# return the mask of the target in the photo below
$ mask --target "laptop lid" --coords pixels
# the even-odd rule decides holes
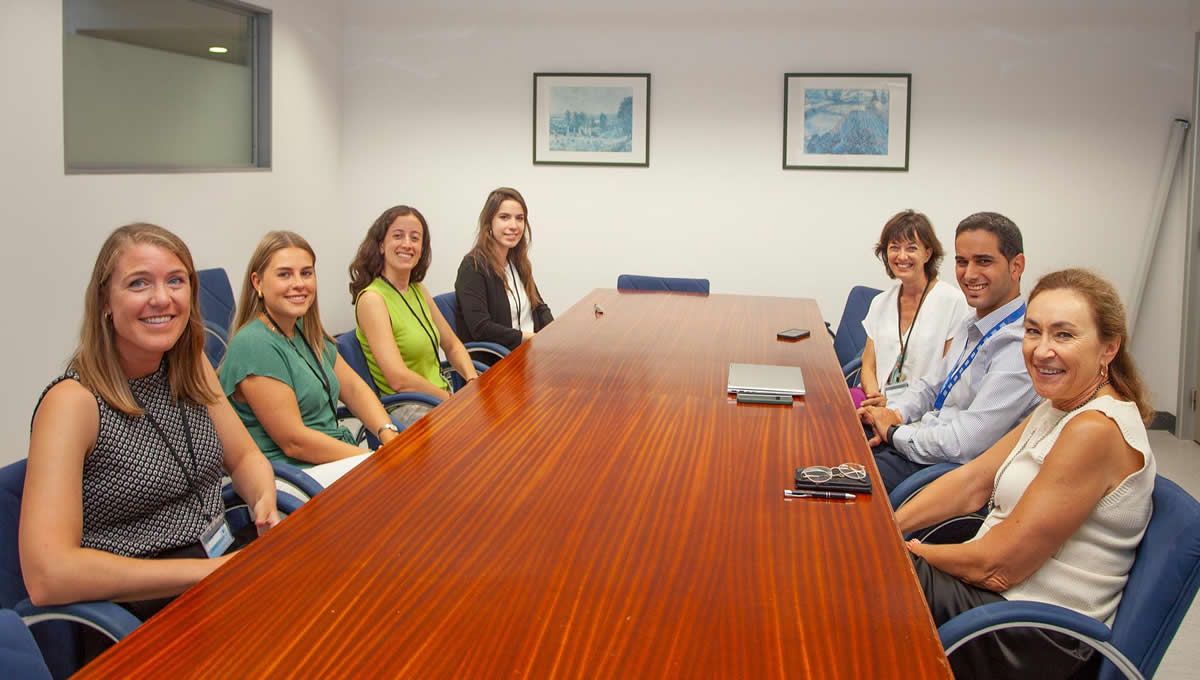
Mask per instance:
[[[789,366],[730,363],[728,375],[728,392],[736,393],[747,392],[786,395],[805,395],[805,388],[801,367]]]

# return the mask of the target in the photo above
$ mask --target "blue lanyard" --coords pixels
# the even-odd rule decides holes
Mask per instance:
[[[960,379],[962,375],[972,362],[986,341],[1004,326],[1019,319],[1024,315],[1026,307],[1023,302],[1020,307],[1003,319],[984,335],[961,363],[948,376],[936,398],[933,405],[934,410],[940,410],[943,406],[951,391]]]

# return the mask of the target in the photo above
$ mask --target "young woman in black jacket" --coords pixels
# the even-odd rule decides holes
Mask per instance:
[[[537,290],[528,253],[532,241],[526,201],[516,189],[500,187],[489,194],[479,217],[477,238],[473,248],[463,259],[458,271],[455,286],[457,300],[456,323],[459,335],[463,341],[489,341],[514,349],[553,320],[552,313]]]

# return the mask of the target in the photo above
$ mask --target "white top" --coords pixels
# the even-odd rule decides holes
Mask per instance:
[[[1111,625],[1139,545],[1152,513],[1152,495],[1156,472],[1156,465],[1141,416],[1133,403],[1103,395],[1068,415],[1045,401],[1035,410],[1028,426],[1004,465],[998,471],[995,486],[995,508],[989,513],[973,541],[1008,517],[1028,486],[1036,476],[1066,423],[1084,411],[1099,411],[1117,424],[1127,444],[1142,454],[1145,462],[1142,468],[1128,476],[1111,492],[1103,498],[1083,524],[1046,563],[1027,579],[1003,593],[1006,599],[1043,602],[1062,606]]]
[[[511,327],[524,332],[534,333],[534,325],[532,317],[532,308],[521,280],[513,264],[509,261],[507,264],[506,285],[511,317]]]
[[[910,382],[924,376],[941,361],[945,344],[968,317],[974,316],[974,310],[967,305],[964,295],[956,285],[937,280],[927,294],[912,328],[900,382]],[[876,376],[882,391],[900,354],[901,340],[898,330],[898,314],[897,303],[902,285],[898,282],[874,298],[862,323],[868,336],[874,342]]]

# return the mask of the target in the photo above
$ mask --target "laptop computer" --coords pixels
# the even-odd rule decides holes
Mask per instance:
[[[805,387],[801,367],[790,366],[730,363],[728,375],[728,392],[737,393],[747,392],[764,394],[801,396],[805,394]]]

